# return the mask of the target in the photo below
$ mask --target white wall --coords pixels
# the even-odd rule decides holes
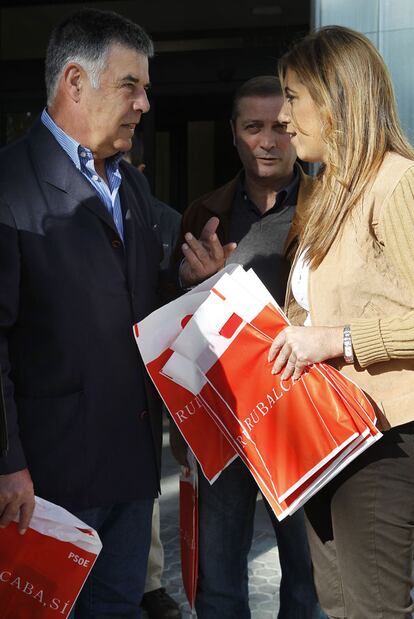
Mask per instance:
[[[317,27],[334,24],[350,27],[366,34],[377,47],[382,55],[390,71],[395,88],[401,122],[404,129],[412,144],[414,144],[414,69],[413,65],[414,51],[414,0],[312,0],[312,26]]]

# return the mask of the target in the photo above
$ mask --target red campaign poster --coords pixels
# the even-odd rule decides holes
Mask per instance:
[[[61,619],[68,616],[73,605],[96,560],[102,546],[96,532],[61,508],[36,497],[36,509],[29,528],[23,536],[19,534],[16,522],[12,522],[6,529],[0,529],[0,597],[1,619]]]
[[[208,480],[213,481],[220,473],[236,456],[234,449],[206,410],[202,400],[183,387],[175,383],[160,371],[173,353],[169,348],[157,358],[147,364],[147,370],[170,413],[173,420],[197,459],[204,474]]]

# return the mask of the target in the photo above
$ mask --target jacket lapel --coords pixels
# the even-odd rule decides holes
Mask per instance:
[[[118,233],[113,218],[97,194],[94,188],[76,167],[48,129],[43,124],[40,119],[33,125],[28,137],[33,157],[33,163],[37,168],[40,179],[64,192],[78,203],[87,208],[113,230],[117,235]]]

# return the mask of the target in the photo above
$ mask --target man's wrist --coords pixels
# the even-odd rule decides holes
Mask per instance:
[[[185,280],[185,276],[183,275],[182,270],[183,266],[186,261],[186,260],[185,256],[181,261],[178,271],[178,281],[180,289],[185,292],[186,291],[191,290],[194,286],[195,285],[189,283]]]

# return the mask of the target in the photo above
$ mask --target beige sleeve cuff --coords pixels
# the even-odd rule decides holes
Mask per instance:
[[[351,323],[351,335],[354,352],[359,364],[364,367],[391,359],[403,359],[414,358],[414,312],[409,311],[404,316],[367,320],[361,320]]]
[[[350,324],[353,349],[357,360],[361,367],[366,367],[372,364],[389,360],[390,356],[384,343],[380,326],[380,319],[375,319],[367,320],[356,320]]]

